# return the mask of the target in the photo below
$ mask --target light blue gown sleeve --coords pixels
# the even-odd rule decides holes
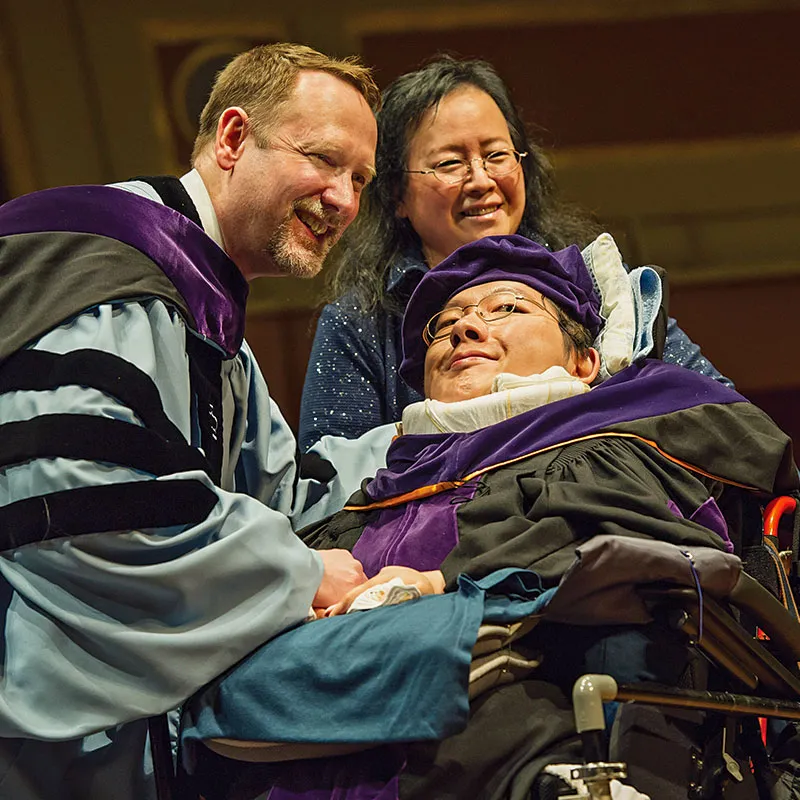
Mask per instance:
[[[71,739],[174,708],[200,687],[261,643],[304,618],[322,577],[321,560],[294,535],[291,519],[303,524],[336,509],[364,476],[381,464],[390,433],[376,434],[358,458],[350,444],[342,449],[333,444],[325,453],[337,466],[343,459],[341,479],[326,487],[297,479],[296,445],[245,345],[235,365],[233,428],[229,453],[232,491],[216,487],[205,473],[196,469],[159,476],[115,464],[64,458],[38,458],[0,471],[0,505],[71,489],[137,481],[182,480],[202,482],[217,498],[209,514],[201,522],[164,528],[112,531],[25,545],[0,554],[0,573],[11,589],[5,619],[0,687],[0,736],[46,740]],[[192,445],[196,436],[183,321],[159,300],[98,305],[44,336],[32,347],[58,354],[87,348],[111,354],[136,367],[156,385],[165,414]],[[64,413],[104,417],[143,427],[133,411],[114,398],[88,386],[64,385],[54,389],[0,394],[0,420],[5,423]]]
[[[240,460],[240,474],[246,478],[236,486],[286,514],[296,531],[340,510],[366,477],[371,477],[386,464],[386,452],[397,431],[395,424],[378,425],[359,437],[323,436],[308,452],[327,461],[335,472],[335,478],[324,482],[301,478],[298,474],[298,446],[290,427],[285,421],[277,404],[269,397],[266,385],[248,345],[244,343],[242,353],[247,365],[251,390],[250,417]]]

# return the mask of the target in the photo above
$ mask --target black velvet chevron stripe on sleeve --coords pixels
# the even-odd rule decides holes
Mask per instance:
[[[200,481],[186,480],[147,480],[139,482],[114,484],[75,489],[24,499],[0,508],[0,552],[49,540],[95,533],[198,524],[206,518],[217,502],[217,495]]]
[[[217,494],[200,480],[153,480],[192,469],[211,475],[209,463],[201,450],[191,446],[165,412],[157,386],[147,373],[119,357],[99,350],[85,349],[62,354],[33,350],[18,351],[0,366],[0,394],[17,391],[50,392],[69,385],[88,388],[110,397],[133,413],[136,423],[88,413],[68,413],[68,407],[55,405],[57,412],[0,424],[0,470],[41,459],[65,458],[126,467],[143,473],[143,480],[78,487],[14,501],[0,508],[0,549],[6,550],[50,539],[105,532],[192,525],[203,521],[217,502]]]
[[[208,461],[200,450],[188,444],[178,429],[166,416],[156,384],[146,373],[120,357],[99,350],[83,349],[62,355],[36,350],[20,351],[5,362],[0,370],[0,392],[54,390],[64,386],[79,386],[92,388],[115,399],[134,413],[142,425],[90,414],[72,413],[43,414],[28,420],[10,422],[0,425],[0,469],[43,458],[81,459],[129,467],[158,476],[195,469],[210,473]]]
[[[169,441],[147,429],[130,423],[103,417],[80,414],[47,414],[27,420],[0,425],[0,469],[25,463],[36,459],[64,457],[124,466],[159,476],[194,469],[207,471],[207,462],[202,453],[185,442]]]
[[[29,390],[36,391],[52,390],[62,386],[74,385],[93,388],[113,398],[130,409],[142,422],[144,426],[170,441],[186,442],[179,430],[169,419],[164,411],[156,385],[148,375],[134,365],[115,355],[94,349],[82,349],[63,354],[34,350],[20,350],[0,367],[0,393]]]

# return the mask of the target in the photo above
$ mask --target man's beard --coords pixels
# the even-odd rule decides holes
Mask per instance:
[[[335,230],[336,225],[324,212],[320,203],[311,201],[298,201],[293,207],[286,219],[276,228],[266,245],[265,250],[280,273],[290,277],[311,278],[318,274],[329,252],[339,237],[339,232]],[[298,207],[325,218],[334,230],[326,234],[323,242],[299,242],[292,234],[293,218]]]

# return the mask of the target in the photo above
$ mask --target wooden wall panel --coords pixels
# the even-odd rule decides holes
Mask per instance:
[[[766,276],[754,281],[708,286],[677,286],[670,293],[670,311],[693,340],[701,344],[703,352],[719,370],[733,379],[739,391],[765,410],[793,439],[796,453],[800,453],[800,372],[796,348],[798,311],[800,307],[800,277],[772,278]]]
[[[794,388],[769,391],[755,391],[746,393],[748,399],[763,410],[792,438],[795,457],[795,462],[800,456],[800,387]]]
[[[797,365],[797,323],[800,304],[800,276],[786,278],[764,277],[757,281],[699,286],[688,285],[673,287],[670,293],[670,311],[693,340],[701,344],[703,351],[724,374],[730,376],[743,391],[773,391],[782,388],[800,388],[800,370]]]
[[[440,50],[490,60],[508,83],[529,124],[539,126],[545,146],[571,147],[586,145],[675,141],[800,132],[800,83],[797,79],[797,32],[800,28],[800,8],[758,12],[713,14],[617,21],[603,20],[565,24],[544,23],[499,27],[368,33],[363,40],[363,58],[376,66],[382,86]]]
[[[271,396],[277,403],[293,430],[297,431],[302,390],[318,312],[313,310],[298,309],[292,311],[257,314],[248,314],[246,325],[246,336],[266,379]]]

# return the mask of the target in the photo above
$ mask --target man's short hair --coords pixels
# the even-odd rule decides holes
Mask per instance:
[[[288,42],[259,46],[238,55],[217,75],[209,98],[200,116],[199,127],[192,154],[192,164],[208,144],[214,141],[219,118],[226,108],[237,106],[243,108],[252,120],[254,134],[259,144],[263,146],[266,132],[279,116],[276,112],[290,97],[298,74],[302,69],[326,72],[348,83],[358,90],[373,111],[377,111],[380,105],[380,92],[372,77],[371,70],[354,57],[339,59],[327,56],[304,45]]]
[[[594,337],[587,327],[573,318],[568,313],[549,298],[543,297],[543,302],[552,309],[562,333],[565,354],[581,358],[586,356],[594,343]]]

